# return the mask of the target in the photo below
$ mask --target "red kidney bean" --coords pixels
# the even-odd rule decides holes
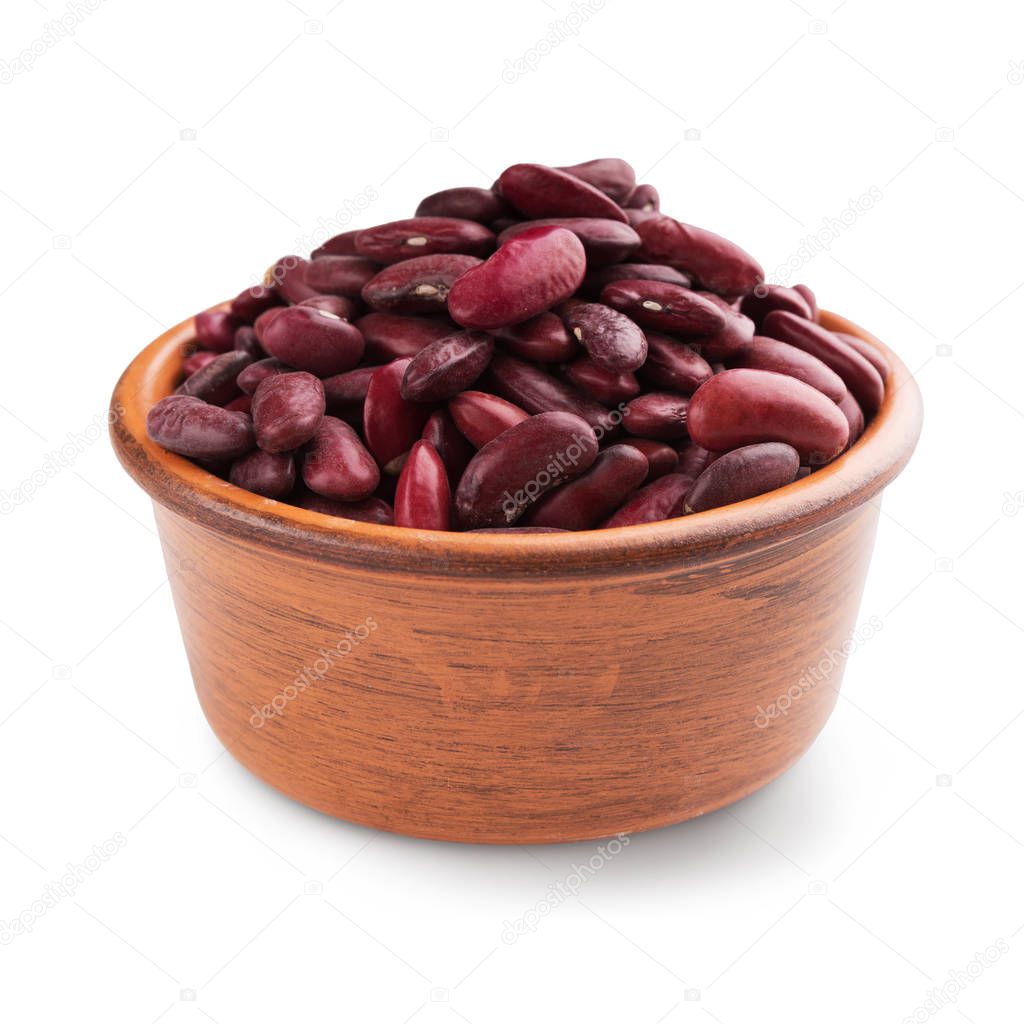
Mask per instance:
[[[266,377],[275,374],[290,372],[290,368],[277,359],[270,357],[249,364],[239,373],[236,382],[239,389],[247,394],[253,394],[261,381]]]
[[[319,293],[305,282],[305,274],[308,261],[296,255],[281,257],[267,272],[264,282],[265,286],[273,286],[282,299],[291,304],[296,304]]]
[[[262,344],[264,335],[271,323],[288,307],[280,306],[266,311],[258,317],[254,323],[253,328],[258,340]]]
[[[640,248],[640,237],[632,227],[620,221],[598,218],[567,217],[523,221],[512,225],[503,230],[498,237],[499,246],[525,231],[536,227],[553,226],[565,228],[577,236],[583,245],[588,267],[593,268],[619,263]]]
[[[274,453],[258,449],[232,463],[229,474],[230,482],[244,489],[268,498],[278,499],[290,493],[294,487],[296,474],[293,456],[290,452]]]
[[[355,324],[365,338],[365,361],[372,363],[382,363],[413,356],[428,344],[457,330],[457,326],[447,319],[406,316],[390,313],[372,312],[358,319]]]
[[[836,331],[832,333],[850,346],[871,363],[879,374],[884,383],[889,373],[889,366],[884,356],[870,343],[858,336]]]
[[[780,285],[765,283],[761,283],[741,299],[740,311],[754,321],[755,327],[759,326],[767,314],[775,310],[783,310],[806,319],[812,319],[811,309],[803,295],[795,289]]]
[[[623,423],[627,432],[636,436],[660,440],[672,440],[687,437],[687,415],[690,400],[683,396],[667,392],[649,392],[634,399],[627,405],[623,414]]]
[[[426,402],[443,401],[465,390],[484,372],[494,353],[494,343],[491,335],[480,331],[465,331],[455,333],[431,343],[414,356],[407,367],[401,386],[402,397],[409,401]]]
[[[630,318],[606,305],[598,303],[581,303],[573,307],[564,317],[567,328],[595,362],[607,369],[616,372],[626,372],[634,370],[641,366],[647,357],[648,347],[644,333]]]
[[[848,391],[841,377],[819,359],[804,350],[773,338],[755,336],[752,343],[733,361],[731,365],[783,373],[801,380],[820,391],[835,402],[839,402]]]
[[[450,523],[451,492],[445,465],[436,449],[428,441],[420,440],[413,445],[404,464],[398,479],[394,508],[395,525],[427,530],[448,530]]]
[[[236,412],[242,412],[247,414],[251,414],[252,395],[242,393],[223,406],[227,411]]]
[[[460,431],[449,412],[443,409],[438,409],[431,416],[423,429],[422,440],[429,442],[437,451],[446,469],[450,487],[454,489],[475,451],[474,447]]]
[[[378,368],[374,366],[366,366],[340,374],[324,378],[322,382],[328,409],[356,403],[360,404],[365,400],[370,380]]]
[[[811,319],[817,322],[819,314],[819,310],[815,294],[807,285],[801,284],[797,284],[792,287],[803,296],[811,312]]]
[[[415,217],[363,229],[355,236],[355,249],[361,256],[383,263],[392,263],[409,258],[441,253],[460,253],[475,256],[485,256],[494,250],[496,242],[494,232],[475,221],[446,217]]]
[[[370,380],[364,405],[363,432],[367,445],[382,467],[389,473],[399,468],[394,463],[408,452],[419,438],[426,423],[433,410],[430,405],[406,400],[401,396],[401,384],[411,360],[407,358],[394,361],[377,369]]]
[[[786,312],[774,311],[765,317],[762,330],[767,336],[779,339],[815,356],[840,376],[867,416],[877,413],[884,397],[884,381],[873,365],[847,343],[815,323]]]
[[[757,261],[737,245],[712,232],[661,215],[643,220],[635,227],[643,242],[642,254],[650,262],[667,263],[694,277],[707,289],[728,297],[738,297],[748,292],[763,280],[764,273]]]
[[[327,515],[381,525],[393,525],[393,509],[387,502],[375,497],[369,497],[358,502],[345,503],[333,500],[314,493],[307,493],[291,499],[293,504],[305,509]]]
[[[455,187],[436,192],[424,198],[416,209],[415,217],[440,217],[470,220],[489,225],[510,213],[510,208],[503,198],[490,189],[474,187]]]
[[[233,347],[235,333],[238,328],[244,325],[242,320],[233,314],[222,310],[208,310],[195,315],[195,336],[201,348],[219,353],[230,351]]]
[[[252,324],[260,314],[271,308],[280,305],[282,301],[275,288],[260,284],[244,289],[231,301],[230,312],[246,324]]]
[[[690,395],[713,374],[711,366],[700,354],[687,344],[649,329],[646,333],[648,348],[647,359],[638,372],[644,383],[660,389]]]
[[[245,352],[229,351],[220,354],[189,376],[179,387],[176,393],[196,397],[213,405],[223,405],[238,394],[237,376],[252,362],[252,357]]]
[[[716,294],[702,291],[701,296],[719,306],[725,316],[725,325],[722,330],[712,335],[708,335],[700,339],[699,346],[702,353],[710,360],[722,360],[738,355],[752,342],[755,332],[753,320],[738,312],[734,306]]]
[[[172,452],[199,459],[232,460],[250,451],[255,445],[255,438],[250,417],[243,413],[231,412],[189,395],[171,395],[157,402],[149,411],[147,418],[147,433],[153,441]]]
[[[562,368],[562,372],[570,384],[586,395],[605,405],[613,406],[637,396],[640,392],[640,385],[633,373],[626,371],[612,371],[597,363],[589,356],[583,356]]]
[[[579,345],[569,334],[561,318],[554,313],[545,312],[521,323],[497,328],[494,333],[506,350],[521,358],[538,362],[563,362],[580,353]]]
[[[625,213],[627,221],[632,227],[636,228],[639,224],[657,217],[661,215],[657,210],[651,210],[631,208],[625,208],[623,212]]]
[[[657,264],[621,263],[615,265],[594,269],[587,273],[583,283],[583,290],[589,295],[598,296],[605,285],[622,280],[644,280],[659,281],[687,288],[691,287],[691,279],[674,268]]]
[[[275,453],[290,451],[309,441],[317,432],[325,412],[325,388],[318,378],[306,372],[292,372],[265,377],[258,385],[252,397],[252,416],[257,443],[264,451]]]
[[[560,166],[557,170],[567,173],[584,181],[603,192],[617,203],[622,204],[629,197],[636,187],[636,179],[635,172],[631,165],[619,158],[600,158],[569,166]]]
[[[455,321],[469,328],[492,329],[525,321],[572,295],[581,283],[586,265],[583,247],[578,238],[565,228],[543,227],[528,230],[509,241],[481,265],[466,272],[454,284],[448,298],[449,313]]]
[[[182,368],[186,378],[191,376],[200,369],[207,364],[218,357],[219,353],[206,350],[198,350],[185,358],[182,365]]]
[[[448,402],[448,410],[458,430],[474,446],[479,449],[509,428],[529,419],[530,414],[521,408],[495,395],[469,390],[457,395]]]
[[[685,500],[685,513],[699,512],[755,497],[793,482],[800,467],[800,457],[795,449],[785,443],[769,442],[741,447],[724,453],[704,470],[694,483]]]
[[[658,212],[660,208],[660,197],[658,191],[653,185],[643,183],[637,185],[627,198],[623,205],[628,208],[637,210]]]
[[[858,403],[851,393],[847,391],[838,403],[838,407],[847,419],[849,426],[849,434],[847,449],[860,437],[864,430],[865,422],[863,413]]]
[[[299,306],[287,308],[278,313],[262,333],[261,342],[268,353],[297,369],[305,370],[319,376],[329,376],[354,368],[363,356],[364,340],[359,330],[350,323],[326,311]]]
[[[719,373],[700,387],[690,401],[688,424],[690,436],[699,445],[712,451],[725,451],[751,444],[769,441],[780,441],[796,448],[804,462],[819,464],[829,461],[843,450],[848,440],[849,430],[846,418],[834,403],[819,391],[796,378],[764,370],[737,368]]]
[[[597,457],[598,443],[593,431],[585,421],[569,413],[552,412],[536,415],[505,431],[478,451],[466,468],[455,495],[455,509],[459,525],[464,529],[510,526],[543,494],[555,486],[573,479],[587,470]]]
[[[638,525],[665,520],[681,514],[683,503],[693,483],[693,478],[679,473],[670,473],[655,480],[639,489],[612,515],[600,525],[604,528],[612,528]]]
[[[596,217],[626,222],[626,217],[616,202],[598,189],[572,174],[539,164],[516,164],[506,169],[498,178],[498,192],[529,218],[566,217]]]
[[[356,316],[360,308],[359,304],[354,300],[345,297],[333,295],[316,295],[301,301],[297,305],[302,308],[312,308],[327,312],[342,319],[349,320]]]
[[[545,494],[522,518],[523,525],[550,527],[569,530],[584,530],[593,529],[615,511],[632,492],[643,483],[648,474],[649,466],[646,456],[638,449],[632,446],[618,444],[601,451],[590,468],[576,479]]]
[[[464,273],[483,262],[476,257],[458,254],[438,254],[407,259],[383,269],[366,283],[362,291],[362,299],[375,310],[403,314],[419,314],[442,313],[446,312],[448,295],[455,281]]]
[[[341,256],[358,256],[355,244],[355,239],[359,232],[359,228],[338,234],[329,239],[311,254],[314,260],[326,256],[336,255]]]
[[[357,256],[337,255],[325,255],[312,260],[304,267],[304,279],[307,284],[321,294],[342,296],[353,299],[359,298],[364,285],[380,271],[380,266],[374,261]]]
[[[302,467],[302,476],[307,488],[325,497],[348,502],[359,501],[370,496],[376,488],[380,480],[379,468],[353,428],[347,423],[332,416],[323,416],[316,432],[305,451]]]
[[[697,336],[713,335],[725,329],[727,320],[725,312],[707,297],[683,287],[659,281],[637,279],[613,281],[602,289],[601,302],[622,312],[641,325],[672,333]]]
[[[634,447],[647,457],[648,465],[647,483],[670,473],[675,472],[680,461],[677,452],[670,446],[662,442],[651,439],[639,438],[625,438],[620,444]]]
[[[712,460],[712,453],[705,449],[691,442],[687,443],[679,449],[678,458],[679,472],[696,479]]]
[[[256,335],[254,328],[247,326],[242,326],[235,332],[233,347],[234,351],[244,352],[249,355],[252,360],[257,360],[265,358],[266,354]]]

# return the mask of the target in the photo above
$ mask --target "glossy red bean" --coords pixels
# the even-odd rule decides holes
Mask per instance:
[[[523,409],[495,395],[471,390],[457,395],[448,402],[448,410],[458,430],[478,450],[506,430],[529,418],[530,414]]]
[[[670,445],[651,439],[629,437],[622,440],[620,444],[634,447],[646,457],[648,462],[648,473],[645,481],[650,482],[676,470],[680,460],[676,451]]]
[[[569,334],[560,316],[550,312],[545,312],[521,323],[497,328],[494,333],[506,351],[521,358],[538,362],[563,362],[572,358],[580,352],[579,344]]]
[[[246,324],[252,324],[260,314],[271,308],[280,305],[282,301],[275,288],[260,284],[244,289],[231,301],[230,312]]]
[[[341,319],[350,320],[357,315],[361,308],[360,304],[355,300],[346,297],[334,295],[317,295],[303,300],[297,304],[301,308],[312,308],[327,312]]]
[[[819,310],[815,294],[807,285],[801,284],[797,284],[792,287],[803,296],[811,312],[811,318],[817,322],[819,314]]]
[[[635,228],[640,224],[646,221],[661,216],[657,210],[653,210],[630,208],[624,208],[624,212],[628,223]]]
[[[357,403],[361,404],[365,400],[370,379],[379,367],[367,366],[348,371],[344,373],[324,378],[322,382],[328,410]]]
[[[643,483],[649,472],[647,457],[636,447],[618,444],[601,451],[590,468],[576,479],[549,492],[528,510],[521,521],[524,525],[551,527],[569,530],[592,530],[614,512],[633,491]]]
[[[244,326],[237,329],[234,337],[233,350],[247,353],[253,361],[267,357],[259,341],[254,328],[248,326]]]
[[[224,405],[238,394],[239,388],[236,382],[239,375],[252,361],[252,357],[247,353],[239,351],[230,351],[219,354],[188,377],[177,389],[178,394],[194,396],[214,405]]]
[[[713,375],[713,371],[706,359],[692,347],[679,340],[648,329],[646,333],[648,348],[647,359],[638,372],[641,380],[646,384],[658,389],[689,395]]]
[[[536,415],[505,431],[478,451],[467,467],[457,489],[454,502],[459,525],[464,529],[510,526],[542,495],[556,486],[576,478],[588,469],[597,456],[598,443],[592,429],[578,417],[562,411]]]
[[[764,370],[737,368],[719,373],[699,388],[690,401],[688,420],[689,433],[695,443],[712,451],[726,451],[747,445],[769,441],[780,441],[796,448],[804,462],[821,465],[838,455],[846,446],[849,430],[846,418],[834,403],[819,391],[796,378]]]
[[[324,256],[333,255],[354,256],[358,255],[355,246],[355,237],[359,234],[359,229],[353,229],[331,237],[312,253],[313,259],[318,259]]]
[[[596,268],[588,272],[583,283],[583,290],[589,295],[597,297],[605,285],[622,280],[646,280],[659,281],[687,288],[691,287],[691,279],[674,268],[658,264],[621,263],[609,266]]]
[[[336,500],[348,502],[359,501],[370,496],[376,488],[380,480],[379,468],[353,428],[346,422],[331,416],[324,416],[303,457],[302,476],[307,487],[318,494]]]
[[[712,232],[661,215],[644,220],[635,227],[643,242],[642,255],[649,262],[667,263],[694,277],[705,288],[731,298],[744,295],[763,280],[764,272],[756,260],[738,246]]]
[[[306,443],[316,434],[325,412],[325,393],[323,385],[317,377],[305,372],[292,372],[268,376],[259,383],[252,397],[252,416],[257,443],[264,451],[275,453],[293,450]]]
[[[377,497],[370,497],[357,502],[341,502],[312,493],[305,493],[291,499],[293,504],[312,511],[331,516],[380,525],[393,525],[393,511],[391,505]]]
[[[795,289],[775,284],[761,283],[743,297],[740,306],[740,311],[754,321],[755,327],[759,326],[767,314],[775,310],[783,310],[806,319],[813,319],[811,309],[803,295]]]
[[[657,479],[641,488],[628,498],[620,508],[600,525],[604,528],[632,526],[665,520],[682,514],[683,503],[693,483],[693,478],[679,473],[671,473]]]
[[[370,363],[379,364],[413,356],[428,344],[457,330],[457,326],[448,319],[411,316],[380,312],[372,312],[358,319],[355,324],[365,338],[365,360]]]
[[[280,297],[290,304],[295,304],[319,293],[305,282],[307,260],[296,255],[281,257],[266,273],[264,284],[275,288]]]
[[[848,391],[841,377],[816,357],[801,349],[773,338],[755,336],[752,343],[730,365],[783,373],[801,380],[820,391],[835,402],[839,402]]]
[[[712,453],[692,442],[688,442],[679,448],[678,457],[679,472],[692,477],[696,479],[712,460]]]
[[[865,419],[862,410],[853,395],[847,391],[838,403],[838,407],[847,419],[849,426],[849,436],[847,448],[853,444],[863,433],[865,425]]]
[[[686,288],[665,282],[639,279],[613,281],[602,289],[601,302],[623,313],[645,327],[687,336],[703,336],[712,335],[724,330],[727,322],[726,314],[717,304],[698,293]]]
[[[493,226],[493,222],[509,215],[510,207],[504,199],[492,190],[475,187],[455,187],[436,192],[424,198],[416,209],[415,217],[440,217],[470,220]]]
[[[368,447],[381,466],[389,473],[401,468],[393,464],[408,452],[421,435],[423,429],[433,410],[429,404],[408,401],[401,396],[401,384],[411,360],[407,358],[394,361],[377,369],[370,380],[363,409],[363,433]]]
[[[561,166],[556,169],[581,179],[607,195],[617,203],[623,204],[636,188],[636,175],[631,165],[619,158],[599,158],[569,166]]]
[[[573,307],[564,317],[565,324],[571,334],[586,350],[592,360],[607,369],[616,372],[630,372],[641,366],[647,357],[648,347],[644,332],[626,315],[601,303],[582,303]]]
[[[486,256],[494,250],[496,242],[495,234],[488,228],[474,221],[447,217],[415,217],[363,229],[355,237],[355,249],[361,256],[383,263],[392,263],[406,259],[439,253],[460,253],[479,257]]]
[[[450,486],[454,490],[466,467],[475,452],[475,448],[459,430],[449,412],[444,409],[438,409],[431,415],[423,429],[422,440],[429,442],[436,449],[446,469]]]
[[[561,371],[571,385],[589,397],[607,406],[614,406],[636,397],[640,392],[640,385],[635,375],[627,371],[612,371],[597,363],[588,356],[582,356],[573,362],[564,366]]]
[[[371,260],[356,256],[336,256],[326,255],[310,261],[304,268],[304,281],[322,295],[335,295],[354,299],[360,296],[363,286],[380,271],[380,265]]]
[[[493,336],[481,331],[464,331],[452,334],[429,344],[412,358],[406,370],[401,386],[402,397],[409,401],[424,402],[436,402],[445,400],[465,390],[479,378],[491,360],[494,350]]]
[[[626,405],[623,415],[623,423],[627,432],[635,436],[660,440],[676,440],[687,436],[687,424],[689,399],[684,396],[667,392],[649,392],[634,399]]]
[[[246,394],[253,394],[261,381],[270,375],[289,372],[290,368],[277,359],[269,357],[249,364],[239,373],[236,382],[239,389]]]
[[[598,189],[572,174],[539,164],[516,164],[506,169],[498,178],[498,192],[528,218],[569,217],[596,217],[626,222],[626,217],[616,202]]]
[[[448,530],[450,523],[451,492],[445,465],[435,447],[426,440],[419,440],[413,446],[404,464],[398,479],[394,508],[394,525],[427,530]]]
[[[350,323],[326,311],[297,306],[287,308],[278,313],[262,333],[261,342],[268,353],[296,369],[305,370],[319,376],[329,376],[354,368],[363,356],[364,341],[360,331]]]
[[[642,183],[637,185],[627,198],[623,204],[626,208],[646,211],[657,212],[660,208],[660,197],[657,189],[653,185]]]
[[[695,481],[685,500],[685,509],[687,513],[704,511],[751,498],[779,488],[794,481],[800,466],[800,457],[795,449],[785,443],[769,442],[746,446],[726,452],[707,467]]]
[[[293,455],[289,452],[275,453],[257,449],[232,463],[229,474],[229,481],[237,486],[262,496],[275,499],[282,498],[294,489],[296,474]]]
[[[506,228],[498,237],[498,244],[501,245],[525,231],[535,227],[553,226],[565,228],[575,234],[583,246],[588,267],[593,268],[619,263],[640,248],[640,237],[632,227],[620,221],[601,218],[577,218],[567,217],[523,221]]]
[[[362,299],[375,310],[403,314],[446,313],[448,295],[455,281],[463,274],[483,262],[476,257],[458,254],[438,254],[407,259],[383,269],[366,283],[362,290]]]
[[[448,298],[449,313],[455,321],[469,328],[492,329],[525,321],[572,295],[581,283],[586,265],[583,246],[575,235],[562,227],[533,228],[510,240],[481,265],[466,272],[454,284]]]
[[[283,306],[279,306],[270,309],[261,314],[254,323],[253,328],[258,340],[262,344],[264,336],[271,323],[288,307]]]
[[[233,350],[235,331],[245,323],[232,313],[220,310],[208,310],[195,315],[195,333],[199,346],[203,349],[219,353]]]
[[[835,336],[845,342],[871,363],[879,374],[884,383],[889,373],[889,367],[886,359],[876,347],[859,336],[835,331]]]
[[[182,368],[186,379],[210,362],[218,357],[221,353],[205,350],[197,350],[183,360]]]
[[[172,452],[199,459],[232,460],[250,451],[255,445],[255,438],[250,417],[244,413],[228,411],[189,395],[171,395],[161,400],[149,410],[147,417],[147,433],[152,440]]]

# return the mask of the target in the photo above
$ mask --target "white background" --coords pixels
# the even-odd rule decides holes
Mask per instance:
[[[28,913],[54,880],[120,832],[118,852],[0,949],[0,1018],[16,1022],[470,1021],[790,1022],[1019,1021],[1024,952],[1024,691],[1022,683],[1024,488],[1022,388],[1024,11],[1004,1],[815,0],[701,4],[613,0],[576,8],[576,32],[549,28],[573,10],[562,1],[385,3],[368,0],[135,3],[107,0],[74,16],[74,33],[40,46],[31,69],[8,70],[66,8],[59,0],[5,0],[0,23],[2,150],[0,165],[0,424],[3,585],[0,589],[0,923]],[[568,163],[601,155],[623,155],[660,188],[667,211],[735,238],[772,270],[865,192],[882,196],[800,269],[824,303],[881,335],[915,371],[926,399],[926,427],[916,458],[888,493],[860,621],[877,616],[883,627],[851,657],[838,709],[810,753],[782,779],[736,806],[677,827],[633,838],[572,896],[543,913],[542,900],[597,847],[477,848],[409,840],[339,823],[291,803],[241,770],[209,731],[192,691],[147,499],[120,470],[105,438],[104,408],[118,373],[144,343],[194,311],[236,293],[277,256],[300,248],[326,218],[378,194],[355,225],[409,216],[422,195],[453,184],[487,185],[510,162]],[[540,906],[535,930],[507,944],[502,929]],[[926,1005],[930,990],[946,983],[956,1003]],[[71,451],[55,473],[50,452]]]

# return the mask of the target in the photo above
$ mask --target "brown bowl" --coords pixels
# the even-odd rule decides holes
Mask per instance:
[[[128,366],[113,395],[112,439],[123,466],[152,497],[184,642],[200,702],[214,731],[239,762],[282,792],[323,812],[376,828],[436,839],[497,843],[533,843],[578,840],[666,826],[732,803],[780,775],[808,749],[834,707],[843,667],[842,650],[855,622],[876,531],[879,492],[906,464],[918,439],[922,413],[919,391],[901,361],[875,338],[839,316],[823,313],[824,326],[857,334],[881,350],[891,366],[884,405],[861,439],[834,463],[778,491],[721,509],[655,524],[574,534],[474,535],[399,529],[333,518],[247,493],[148,440],[145,412],[175,387],[194,325],[188,320],[153,342]]]

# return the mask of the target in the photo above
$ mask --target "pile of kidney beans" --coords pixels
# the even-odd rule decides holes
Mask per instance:
[[[777,489],[836,458],[853,443],[882,403],[887,367],[878,352],[859,338],[823,329],[811,290],[765,283],[759,263],[729,240],[659,213],[659,195],[622,160],[607,158],[561,168],[521,163],[507,168],[492,188],[457,187],[427,196],[411,218],[333,236],[308,259],[289,255],[226,307],[199,313],[182,385],[148,412],[150,438],[254,493],[316,511],[362,521],[435,530],[560,531],[641,524],[714,508]]]

